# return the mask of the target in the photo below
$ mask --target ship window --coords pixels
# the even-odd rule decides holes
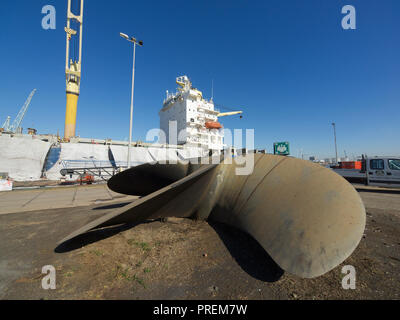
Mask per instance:
[[[374,160],[370,160],[370,168],[373,170],[383,170],[384,168],[384,161],[381,159],[372,159]]]
[[[389,159],[388,162],[389,164],[389,168],[392,170],[400,170],[400,160],[398,159]]]

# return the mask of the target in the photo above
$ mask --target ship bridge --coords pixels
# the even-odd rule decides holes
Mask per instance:
[[[176,93],[172,94],[167,91],[166,97],[163,103],[163,107],[159,113],[160,119],[160,127],[165,133],[167,139],[166,143],[177,143],[174,141],[169,141],[170,131],[169,123],[172,121],[177,121],[177,133],[180,139],[176,142],[179,144],[186,144],[189,146],[201,147],[202,149],[215,150],[220,150],[224,149],[223,139],[224,135],[221,124],[212,126],[208,125],[211,121],[217,124],[219,111],[214,109],[214,104],[212,99],[208,100],[204,99],[201,91],[193,87],[192,83],[188,77],[185,75],[176,78],[176,83],[178,86]]]

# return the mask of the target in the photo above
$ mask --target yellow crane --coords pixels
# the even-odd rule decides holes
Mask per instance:
[[[69,141],[71,137],[75,137],[77,108],[78,99],[80,92],[81,70],[82,46],[82,35],[83,13],[83,6],[84,0],[80,0],[80,11],[78,16],[71,12],[71,0],[68,0],[67,25],[64,29],[66,33],[66,100],[66,112],[65,121],[64,140]],[[71,20],[77,22],[79,25],[79,44],[75,44],[75,49],[78,45],[78,56],[74,56],[75,60],[70,59],[70,41],[72,37],[77,35],[77,30],[73,30],[71,27]]]

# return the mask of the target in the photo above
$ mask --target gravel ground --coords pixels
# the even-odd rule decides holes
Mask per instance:
[[[0,216],[0,299],[244,299],[400,299],[400,193],[390,193],[359,191],[367,209],[367,225],[364,237],[355,252],[341,265],[324,275],[314,279],[302,279],[283,272],[254,240],[242,232],[217,223],[184,219],[169,219],[165,222],[150,221],[134,226],[115,227],[95,232],[74,241],[67,247],[58,247],[55,251],[55,244],[71,231],[125,203],[105,206],[90,206],[7,214]],[[40,272],[44,265],[53,265],[56,269],[56,290],[43,290],[40,285],[44,275]],[[344,290],[341,285],[344,276],[341,272],[343,265],[354,265],[357,277],[355,290]]]

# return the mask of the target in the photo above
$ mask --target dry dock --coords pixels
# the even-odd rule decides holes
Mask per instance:
[[[365,234],[358,247],[349,259],[327,274],[314,279],[302,279],[283,272],[254,240],[243,233],[218,224],[182,219],[173,219],[166,222],[152,221],[135,226],[121,226],[95,232],[75,241],[67,247],[55,248],[55,243],[80,226],[118,207],[133,201],[134,197],[123,197],[108,190],[104,185],[16,191],[0,194],[1,207],[0,216],[0,299],[7,299],[400,299],[400,192],[383,192],[379,190],[360,188],[360,193],[367,210],[367,224]],[[56,290],[43,290],[41,286],[42,275],[41,270],[44,265],[53,265],[56,269]],[[356,273],[356,290],[344,290],[341,285],[343,276],[341,270],[344,265],[354,265]]]

